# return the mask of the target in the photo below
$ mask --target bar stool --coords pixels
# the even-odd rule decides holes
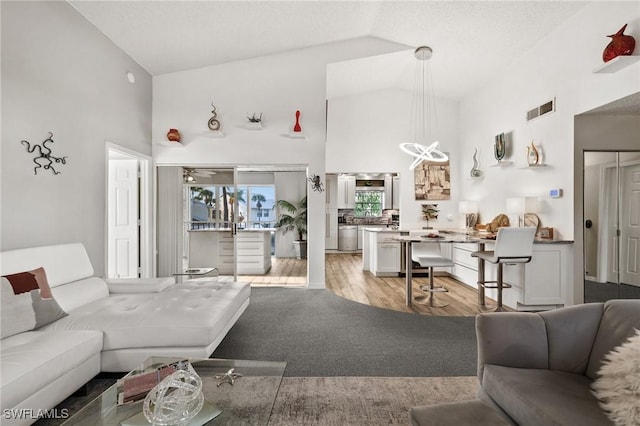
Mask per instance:
[[[440,303],[435,300],[435,293],[442,292],[448,292],[447,288],[440,286],[434,286],[434,267],[450,267],[455,265],[452,260],[441,255],[440,243],[434,242],[418,242],[412,244],[412,261],[416,263],[422,268],[428,268],[429,272],[429,285],[419,287],[428,294],[421,296],[416,296],[414,300],[428,300],[428,306],[436,308],[448,306],[448,303]],[[425,231],[410,231],[410,237],[416,237],[425,234]]]
[[[479,292],[483,293],[482,289],[491,288],[497,289],[497,304],[494,311],[504,311],[503,305],[502,290],[505,288],[511,288],[511,285],[503,282],[503,264],[527,263],[531,261],[533,246],[533,242],[536,230],[535,227],[503,227],[498,229],[494,251],[477,251],[472,253],[471,256],[480,258],[477,284]],[[484,279],[484,274],[485,262],[497,264],[497,279],[490,281]],[[480,300],[480,304],[484,306],[484,300]]]

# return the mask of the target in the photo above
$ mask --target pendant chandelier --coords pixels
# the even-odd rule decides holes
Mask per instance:
[[[441,162],[447,162],[449,157],[438,149],[437,132],[437,122],[436,101],[433,92],[433,84],[429,61],[433,54],[432,48],[425,46],[421,46],[415,49],[414,54],[417,61],[415,75],[411,125],[413,142],[400,144],[400,149],[415,158],[409,169],[417,167],[422,161]]]

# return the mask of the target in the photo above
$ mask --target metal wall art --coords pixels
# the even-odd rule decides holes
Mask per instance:
[[[504,158],[506,154],[506,144],[505,135],[506,134],[502,133],[495,136],[494,151],[494,155],[496,159],[499,162],[504,159]]]
[[[246,118],[248,119],[250,123],[261,123],[262,121],[262,112],[257,118],[256,113],[253,113],[251,117],[248,116],[248,113]]]
[[[473,166],[470,172],[470,176],[473,178],[478,178],[482,176],[482,172],[479,168],[479,163],[477,159],[478,150],[476,147],[473,156]]]
[[[308,180],[311,184],[311,186],[314,191],[323,192],[324,190],[324,186],[319,175],[315,174],[309,177],[308,176]]]
[[[31,146],[30,142],[22,139],[21,144],[25,145],[28,153],[33,153],[36,149],[39,151],[39,155],[32,160],[36,165],[34,168],[34,174],[37,174],[39,168],[42,168],[46,170],[51,170],[55,175],[60,174],[53,166],[54,162],[61,164],[66,164],[67,156],[59,157],[51,155],[52,151],[47,145],[49,143],[54,143],[53,137],[53,133],[49,132],[49,137],[43,141],[41,145],[37,144]]]
[[[542,164],[541,163],[541,158],[539,150],[536,147],[533,141],[532,140],[531,144],[527,148],[527,161],[529,166],[533,166]]]
[[[212,116],[208,122],[208,128],[212,131],[219,131],[221,127],[221,123],[220,122],[217,118],[217,113],[215,105],[214,105],[212,101],[211,105],[213,109],[211,110]]]

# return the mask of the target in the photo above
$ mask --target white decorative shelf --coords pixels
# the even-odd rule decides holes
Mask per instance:
[[[488,166],[491,167],[508,167],[513,165],[513,162],[511,161],[499,161],[498,163]]]
[[[206,131],[202,133],[203,136],[209,138],[221,138],[225,137],[224,133],[220,131],[213,131],[209,130],[211,131]]]
[[[292,131],[285,134],[283,134],[283,136],[296,139],[305,139],[306,137],[304,133],[302,132],[292,132]]]
[[[184,147],[183,143],[179,142],[170,141],[166,140],[162,140],[154,142],[155,145],[158,145],[172,147],[178,147],[182,148]]]
[[[635,63],[640,61],[640,56],[634,56],[629,55],[625,56],[619,56],[605,63],[594,69],[593,73],[614,73]]]
[[[240,127],[249,130],[262,130],[263,128],[262,123],[260,122],[248,122],[240,125]]]
[[[520,168],[522,169],[534,169],[547,167],[547,164],[532,164],[534,165],[530,165],[523,167]]]

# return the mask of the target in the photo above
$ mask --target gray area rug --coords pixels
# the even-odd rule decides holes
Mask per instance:
[[[270,426],[298,425],[337,426],[410,425],[408,410],[413,406],[468,400],[475,399],[478,385],[477,378],[473,377],[423,377],[419,378],[399,377],[289,377],[283,378],[268,424]],[[71,415],[89,402],[115,380],[93,379],[89,384],[91,392],[90,396],[77,396],[68,398],[58,406],[58,411],[66,407]],[[43,419],[35,423],[36,426],[56,426],[62,423],[62,419]],[[236,424],[232,421],[214,422],[210,424]],[[265,424],[257,422],[244,424]]]
[[[413,406],[475,399],[478,382],[476,377],[419,378],[353,377],[315,377],[301,378],[285,377],[281,385],[270,420],[268,425],[410,425],[408,410]]]
[[[475,319],[471,317],[438,317],[392,311],[361,304],[339,297],[326,290],[271,288],[252,288],[250,305],[211,356],[217,358],[236,358],[287,362],[285,377],[365,376],[370,377],[425,377],[472,376],[476,374],[476,356]]]

